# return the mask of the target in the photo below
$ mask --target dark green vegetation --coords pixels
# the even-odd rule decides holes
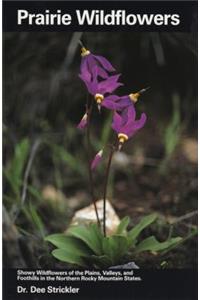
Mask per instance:
[[[80,34],[60,33],[9,33],[4,35],[4,85],[3,126],[4,148],[4,262],[5,266],[22,267],[47,267],[66,266],[51,258],[49,246],[43,239],[46,235],[64,231],[68,226],[75,210],[91,203],[88,185],[86,155],[84,148],[84,136],[75,128],[85,110],[85,90],[78,76],[80,60],[78,41]],[[145,111],[148,116],[147,124],[141,133],[125,145],[123,151],[113,161],[109,186],[109,198],[121,219],[127,215],[131,218],[130,229],[145,215],[155,211],[159,216],[158,220],[141,233],[141,240],[153,235],[161,242],[173,236],[182,236],[185,242],[170,252],[160,254],[148,253],[135,254],[130,258],[142,267],[173,267],[195,267],[197,246],[196,237],[197,179],[196,137],[197,91],[197,64],[195,36],[191,34],[125,33],[87,33],[81,37],[89,48],[96,53],[106,56],[123,74],[122,81],[126,82],[126,88],[120,91],[121,95],[137,91],[146,86],[152,87],[137,103],[138,110]],[[100,117],[96,108],[93,118],[92,139],[92,156],[105,144],[111,134],[109,113],[103,111]],[[97,199],[102,198],[102,184],[105,168],[104,162],[95,174],[96,194]]]

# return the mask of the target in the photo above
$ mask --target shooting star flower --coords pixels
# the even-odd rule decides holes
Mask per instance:
[[[108,109],[112,110],[121,111],[128,107],[133,105],[133,103],[135,104],[138,100],[138,98],[149,88],[145,88],[136,93],[132,93],[128,95],[124,96],[110,95],[106,97],[102,103],[102,107],[103,106]]]
[[[98,72],[98,68],[99,67],[95,66],[92,71],[92,77],[90,81],[84,79],[84,77],[81,73],[79,76],[84,82],[85,83],[89,93],[93,95],[96,101],[99,109],[101,106],[101,104],[104,99],[105,95],[106,94],[110,94],[120,86],[124,85],[118,81],[120,74],[115,75],[111,76],[104,80],[98,81],[97,76]]]
[[[145,113],[142,113],[140,119],[136,120],[135,118],[136,116],[136,112],[134,106],[130,106],[122,112],[122,115],[117,112],[114,113],[112,126],[113,130],[117,132],[118,136],[119,144],[119,150],[120,150],[125,141],[126,141],[131,137],[140,129],[144,126],[145,123],[147,118]]]
[[[109,73],[113,72],[116,70],[114,68],[108,60],[102,56],[95,55],[93,54],[88,50],[84,47],[82,47],[81,50],[82,62],[81,60],[80,72],[82,75],[84,79],[84,80],[89,81],[92,79],[92,71],[95,66],[97,66],[98,67],[97,72],[97,76],[98,76],[104,79],[108,78],[110,75]]]

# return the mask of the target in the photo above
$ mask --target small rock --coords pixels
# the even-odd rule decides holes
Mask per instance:
[[[76,211],[76,212],[72,220],[71,225],[78,225],[85,224],[96,223],[96,216],[93,204],[90,205],[80,210]],[[106,201],[106,224],[107,234],[110,235],[114,233],[118,226],[120,222],[120,220],[111,204],[107,199]],[[99,218],[101,223],[103,223],[103,200],[100,200],[96,202]]]
[[[121,265],[113,266],[112,266],[108,269],[139,269],[139,266],[136,265],[135,262],[129,262],[129,263]]]
[[[65,195],[59,190],[57,190],[54,186],[48,185],[44,187],[42,191],[42,197],[47,201],[49,201],[53,203],[63,202],[66,201]]]
[[[197,163],[198,161],[198,143],[196,139],[192,138],[185,138],[182,142],[182,148],[184,156],[191,162],[193,163]]]
[[[129,165],[130,164],[130,160],[127,154],[118,151],[118,152],[115,153],[113,159],[113,164],[116,166],[121,167],[125,167]]]

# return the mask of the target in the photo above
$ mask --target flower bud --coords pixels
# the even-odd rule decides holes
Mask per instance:
[[[99,164],[102,158],[103,152],[103,150],[100,150],[95,156],[92,162],[91,167],[92,170],[96,169],[96,168]]]
[[[84,129],[87,125],[88,117],[87,113],[85,113],[80,122],[77,126],[77,128],[82,129]]]

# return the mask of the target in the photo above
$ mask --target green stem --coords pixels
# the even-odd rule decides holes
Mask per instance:
[[[110,172],[111,164],[114,152],[115,152],[115,148],[113,145],[112,147],[109,155],[108,162],[106,170],[105,179],[104,187],[103,200],[103,231],[105,238],[106,236],[106,203],[107,189],[109,176]]]
[[[94,187],[93,176],[90,164],[91,163],[90,160],[91,154],[90,156],[91,150],[91,146],[90,133],[91,117],[93,106],[93,100],[89,106],[89,96],[88,94],[86,107],[87,113],[87,127],[86,131],[87,149],[87,154],[88,166],[89,182],[90,192],[92,200],[94,207],[95,212],[98,225],[100,227],[101,225],[98,213],[95,196],[94,191]]]

